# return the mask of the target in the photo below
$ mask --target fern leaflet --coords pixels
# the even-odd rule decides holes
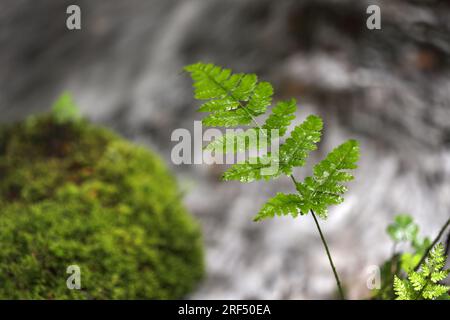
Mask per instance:
[[[302,212],[306,213],[313,209],[321,218],[327,218],[327,206],[341,203],[343,200],[342,194],[348,190],[342,183],[353,180],[353,176],[344,170],[357,169],[356,163],[359,158],[359,145],[357,141],[353,140],[349,140],[336,148],[328,154],[326,158],[317,164],[314,168],[314,175],[305,179],[303,183],[297,183],[296,187],[304,203],[301,208]]]
[[[275,178],[283,174],[287,175],[291,174],[294,167],[303,166],[309,153],[317,148],[316,143],[320,140],[322,127],[323,127],[322,121],[318,116],[310,115],[303,123],[294,128],[290,136],[285,143],[281,145],[278,152],[269,154],[261,159],[250,159],[242,164],[235,164],[223,174],[223,180],[237,180],[243,182],[250,182],[255,180]],[[275,165],[277,166],[277,170],[267,170]],[[267,172],[260,172],[263,168]]]
[[[254,219],[254,221],[260,221],[266,218],[272,218],[276,215],[280,216],[285,215],[292,215],[295,219],[299,214],[303,214],[300,209],[302,205],[302,199],[298,195],[294,194],[289,194],[277,193],[277,195],[266,202],[266,203]]]
[[[198,110],[202,112],[211,112],[210,115],[203,119],[203,124],[209,126],[221,126],[230,127],[250,124],[255,117],[265,113],[267,107],[271,104],[273,92],[272,86],[266,82],[262,82],[258,83],[256,74],[232,74],[231,69],[226,69],[210,64],[197,63],[185,67],[184,69],[191,74],[192,79],[194,80],[195,94],[195,98],[202,100],[208,100]]]
[[[450,287],[438,283],[447,277],[450,271],[448,270],[441,270],[444,268],[446,259],[443,246],[440,242],[431,250],[429,256],[418,272],[412,271],[408,274],[407,279],[401,279],[395,275],[394,280],[394,291],[397,296],[396,300],[418,300],[425,299],[429,300],[440,299],[448,299]]]
[[[267,130],[270,135],[270,130],[275,129],[279,130],[278,133],[280,137],[285,134],[292,120],[295,119],[296,103],[296,99],[292,99],[288,101],[282,101],[276,104],[272,110],[272,114],[266,119],[265,124],[261,127]]]

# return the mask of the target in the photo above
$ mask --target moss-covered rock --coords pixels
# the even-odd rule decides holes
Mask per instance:
[[[2,128],[0,132],[0,298],[25,299],[156,299],[179,298],[191,291],[203,274],[203,256],[201,236],[198,226],[183,208],[175,181],[161,160],[149,151],[124,140],[108,130],[90,124],[84,120],[60,121],[54,114],[30,118],[21,123]],[[67,267],[71,265],[79,265],[81,272],[81,290],[68,289],[66,283],[68,276]]]

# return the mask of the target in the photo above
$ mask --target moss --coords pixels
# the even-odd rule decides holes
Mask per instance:
[[[148,150],[130,143],[107,130],[90,124],[83,120],[68,122],[55,121],[54,114],[29,118],[23,122],[2,128],[0,134],[0,298],[25,299],[156,299],[179,298],[191,291],[203,274],[203,251],[199,228],[180,203],[180,197],[175,181],[160,159]],[[81,290],[69,290],[66,285],[68,265],[78,265],[81,269]]]

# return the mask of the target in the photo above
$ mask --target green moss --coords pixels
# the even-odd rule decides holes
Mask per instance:
[[[124,140],[106,129],[97,127],[84,121],[56,121],[54,114],[31,118],[0,130],[0,299],[155,299],[179,298],[191,291],[203,274],[203,251],[199,228],[180,203],[180,195],[174,180],[160,159],[147,150]],[[78,265],[81,269],[81,290],[69,290],[66,285],[68,265]]]

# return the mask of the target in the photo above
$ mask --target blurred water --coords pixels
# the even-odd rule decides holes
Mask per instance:
[[[170,165],[170,133],[177,128],[192,128],[194,120],[198,119],[188,77],[181,72],[182,66],[199,60],[210,61],[243,72],[254,72],[274,84],[278,99],[294,96],[299,100],[299,119],[312,112],[322,115],[326,124],[324,139],[307,168],[337,144],[348,138],[358,138],[362,144],[361,164],[344,204],[332,209],[328,221],[322,223],[338,269],[353,298],[366,296],[366,267],[380,263],[389,255],[390,243],[384,231],[395,213],[410,212],[420,224],[424,234],[434,235],[450,213],[450,5],[444,1],[345,1],[191,0],[76,1],[82,8],[82,31],[65,30],[65,8],[74,1],[33,1],[3,0],[0,5],[0,120],[7,123],[31,113],[45,110],[62,90],[70,90],[84,113],[95,121],[110,126],[129,138],[157,149]],[[334,281],[311,217],[305,216],[295,219],[283,218],[256,224],[250,220],[266,199],[276,192],[293,190],[289,180],[282,178],[270,183],[223,183],[218,180],[223,167],[198,165],[176,167],[172,165],[186,194],[186,205],[202,222],[207,248],[208,277],[191,298],[325,298],[333,295]],[[382,29],[371,31],[365,27],[367,5],[378,3],[381,7]]]

